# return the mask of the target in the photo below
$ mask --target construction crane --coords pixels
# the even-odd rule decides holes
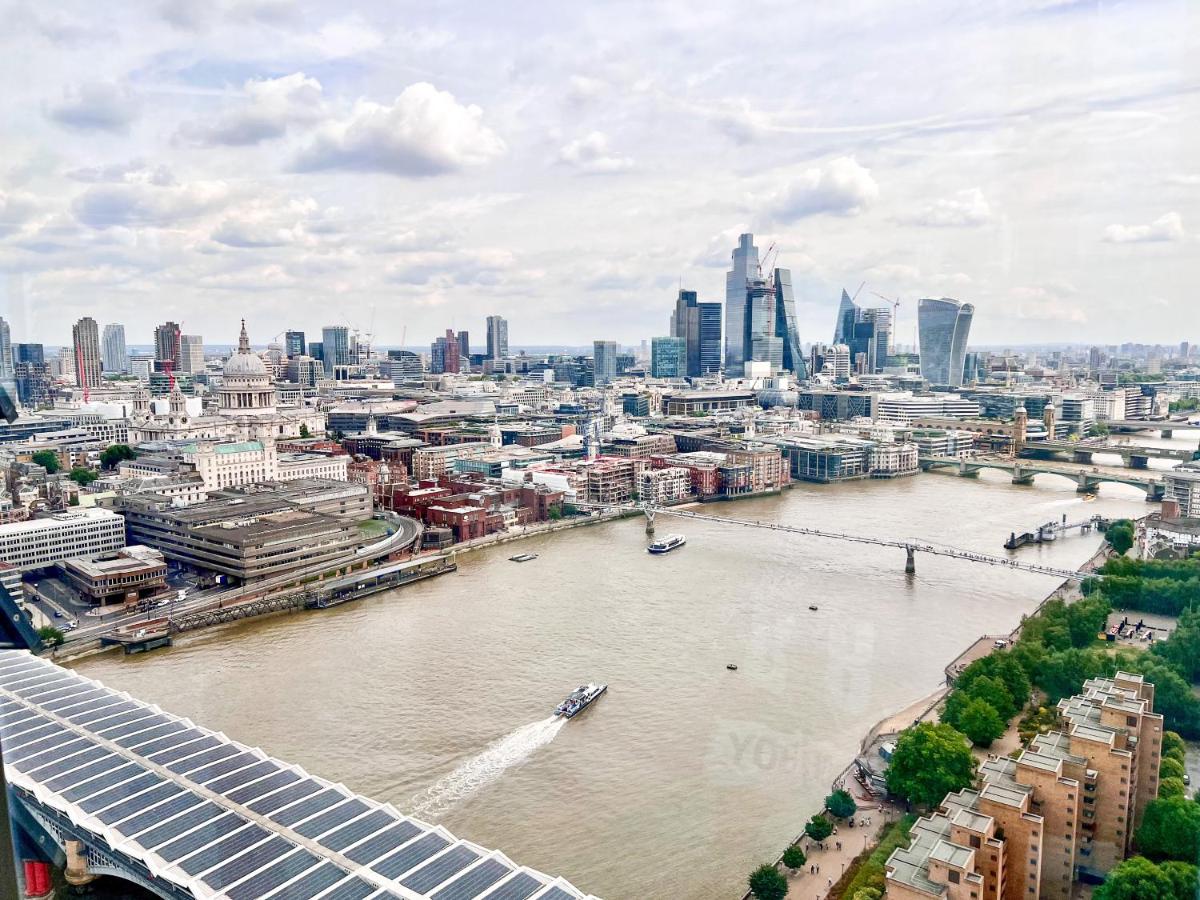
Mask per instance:
[[[773,255],[777,255],[778,249],[777,243],[773,241],[769,246],[759,267],[759,276],[769,280],[772,276],[772,269]]]

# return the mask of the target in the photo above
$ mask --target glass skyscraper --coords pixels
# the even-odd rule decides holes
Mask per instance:
[[[725,369],[728,375],[742,375],[745,361],[749,356],[746,340],[747,329],[746,320],[747,289],[750,279],[758,276],[759,265],[758,248],[753,242],[753,234],[742,234],[732,254],[732,265],[726,276],[725,343]]]
[[[781,368],[792,373],[796,378],[802,380],[807,378],[807,368],[798,333],[791,273],[789,269],[775,268],[774,273],[775,299],[775,333],[782,341],[782,351]]]
[[[919,301],[918,312],[918,323],[921,375],[932,384],[960,387],[963,381],[966,347],[974,310],[972,305],[947,298],[935,299],[924,298]]]
[[[120,324],[111,323],[105,325],[102,337],[102,363],[104,371],[116,373],[125,373],[129,371],[129,357],[127,349],[124,327]]]
[[[335,367],[350,365],[350,349],[349,330],[347,326],[327,326],[322,329],[322,346],[324,367],[326,375],[330,377],[334,376]]]
[[[496,360],[505,359],[508,355],[508,331],[506,319],[498,315],[487,316],[486,322],[487,328],[487,354],[489,359]]]
[[[285,333],[285,354],[290,358],[306,355],[306,346],[305,335],[304,331],[290,330]]]
[[[861,362],[861,370],[868,374],[880,372],[886,364],[889,356],[892,330],[891,311],[886,308],[861,308],[843,289],[838,311],[833,344],[849,347],[852,371]]]
[[[685,338],[674,336],[668,337],[653,337],[651,344],[651,376],[655,378],[681,378],[688,374],[687,369],[689,347]]]
[[[682,373],[692,377],[721,371],[721,303],[699,302],[695,291],[680,290],[675,309],[672,314],[670,336],[683,339],[686,344],[686,371]]]
[[[617,345],[615,341],[608,341],[596,340],[593,345],[594,386],[600,387],[610,383],[615,379],[617,372]]]

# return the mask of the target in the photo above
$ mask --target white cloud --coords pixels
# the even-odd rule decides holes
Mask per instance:
[[[482,122],[483,112],[477,105],[460,105],[450,93],[438,90],[431,84],[422,82],[408,86],[390,106],[359,99],[349,117],[323,126],[294,162],[298,171],[337,169],[365,172],[379,172],[412,177],[436,175],[484,164],[505,151],[504,141]]]
[[[280,78],[249,80],[244,85],[246,101],[242,106],[208,123],[196,122],[185,125],[180,132],[182,138],[204,145],[248,145],[283,136],[290,127],[315,123],[320,119],[323,109],[322,85],[317,80],[298,72]]]
[[[318,203],[311,198],[294,199],[289,202],[279,202],[272,198],[266,201],[254,201],[241,208],[229,210],[211,235],[213,240],[228,247],[244,249],[316,244],[317,239],[309,227],[309,220],[319,213]]]
[[[50,118],[62,125],[77,130],[98,130],[124,134],[138,115],[139,104],[137,98],[127,87],[107,82],[96,82],[65,89],[61,100],[49,106],[47,111]]]
[[[429,285],[437,290],[461,285],[492,286],[500,284],[514,268],[516,260],[514,254],[507,250],[491,248],[446,252],[431,252],[414,254],[388,267],[386,271],[386,279],[394,283],[409,285]]]
[[[571,105],[581,107],[593,103],[610,90],[608,82],[598,78],[582,75],[572,75],[568,82],[567,99]]]
[[[37,210],[37,201],[32,195],[22,192],[6,192],[0,189],[0,238],[16,233],[32,220]]]
[[[600,131],[594,131],[570,142],[559,150],[559,161],[571,166],[582,172],[590,174],[612,174],[628,170],[633,166],[633,160],[610,150],[607,136]]]
[[[1173,211],[1165,214],[1148,225],[1134,225],[1112,224],[1105,229],[1102,239],[1108,243],[1174,242],[1183,240],[1186,236],[1180,214]]]
[[[912,215],[901,219],[907,223],[928,227],[954,228],[979,226],[990,221],[992,216],[991,208],[982,191],[978,187],[959,191],[949,198],[942,198],[917,210]]]
[[[748,144],[759,140],[774,131],[775,127],[771,116],[752,107],[747,100],[743,99],[710,114],[710,118],[717,129],[740,144]]]
[[[868,168],[861,166],[853,157],[838,157],[821,167],[810,168],[789,180],[782,190],[767,198],[766,209],[777,221],[788,222],[819,214],[856,215],[874,203],[879,197],[879,187]]]
[[[1016,319],[1030,322],[1084,324],[1088,319],[1086,310],[1072,299],[1078,292],[1074,285],[1066,282],[1050,282],[1045,284],[1018,287],[1012,291],[1012,297],[1015,302],[1009,308]]]
[[[223,181],[199,181],[186,184],[160,184],[149,181],[127,181],[119,184],[101,184],[88,188],[73,201],[72,210],[79,222],[95,229],[122,227],[136,228],[173,226],[217,210],[227,202],[231,193],[229,186]]]

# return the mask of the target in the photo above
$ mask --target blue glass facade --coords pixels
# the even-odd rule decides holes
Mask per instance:
[[[963,304],[949,298],[933,299],[927,298],[919,300],[918,317],[921,369],[922,376],[932,384],[959,387],[963,382],[966,346],[974,310],[972,304]]]

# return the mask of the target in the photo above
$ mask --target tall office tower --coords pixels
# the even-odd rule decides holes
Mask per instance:
[[[308,342],[308,355],[317,361],[322,363],[321,368],[323,372],[324,366],[324,346],[322,342]]]
[[[973,305],[946,298],[936,299],[924,298],[918,302],[918,326],[921,372],[922,376],[933,385],[962,386],[966,347],[974,310]]]
[[[487,316],[486,322],[487,330],[487,354],[489,359],[496,360],[503,359],[508,356],[508,329],[506,319],[498,315]]]
[[[105,326],[102,337],[102,363],[104,371],[116,373],[127,373],[129,369],[129,356],[126,345],[124,328],[122,324],[110,323]]]
[[[807,370],[798,332],[791,274],[790,269],[776,268],[774,272],[775,302],[775,336],[782,340],[782,355],[781,368],[792,373],[799,380],[807,378]]]
[[[44,345],[37,343],[17,343],[12,346],[12,355],[14,363],[27,363],[40,365],[45,363]]]
[[[155,328],[155,359],[170,364],[171,371],[179,371],[181,364],[180,327],[177,323],[169,321]]]
[[[594,386],[599,387],[609,384],[615,379],[617,372],[617,345],[615,341],[608,341],[598,340],[593,342],[593,354]]]
[[[83,316],[73,327],[73,351],[77,384],[86,390],[97,387],[101,384],[102,365],[98,325],[93,318]]]
[[[19,402],[28,407],[36,407],[44,405],[49,401],[52,380],[45,357],[43,344],[23,343],[12,344],[12,355],[14,366],[14,374]]]
[[[322,343],[324,367],[327,376],[334,377],[335,367],[350,365],[350,350],[349,329],[346,325],[325,326],[322,330]]]
[[[0,378],[7,378],[12,377],[14,371],[10,327],[4,319],[0,317]]]
[[[180,371],[188,373],[203,373],[205,369],[205,362],[202,335],[184,335],[180,336],[181,356]]]
[[[304,332],[288,330],[285,334],[285,342],[284,349],[286,354],[289,358],[307,355],[307,351]]]
[[[695,291],[680,290],[675,307],[671,315],[670,336],[684,339],[686,343],[686,375],[692,377],[720,371],[721,363],[721,303],[699,303]]]
[[[838,310],[833,343],[846,345],[849,350],[852,367],[863,373],[879,373],[887,363],[892,335],[892,312],[886,308],[861,308],[843,289]]]
[[[744,361],[749,357],[745,345],[747,292],[750,279],[758,275],[759,265],[758,248],[753,244],[753,234],[741,234],[738,247],[733,250],[731,268],[726,275],[725,344],[725,371],[732,376],[742,375]]]
[[[464,369],[469,363],[470,352],[469,339],[469,334],[466,330],[458,332],[457,336],[459,345],[459,349],[460,363]]]
[[[655,378],[680,378],[687,374],[687,356],[689,347],[685,338],[676,336],[652,338],[651,376]]]
[[[452,373],[460,373],[462,364],[460,340],[451,329],[447,329],[445,335],[436,339],[431,345],[431,360],[430,371],[435,374]]]
[[[743,374],[746,370],[746,364],[755,362],[768,364],[772,373],[779,371],[782,367],[783,351],[783,339],[775,335],[776,317],[776,296],[774,286],[760,275],[748,281],[744,309],[743,358]]]

